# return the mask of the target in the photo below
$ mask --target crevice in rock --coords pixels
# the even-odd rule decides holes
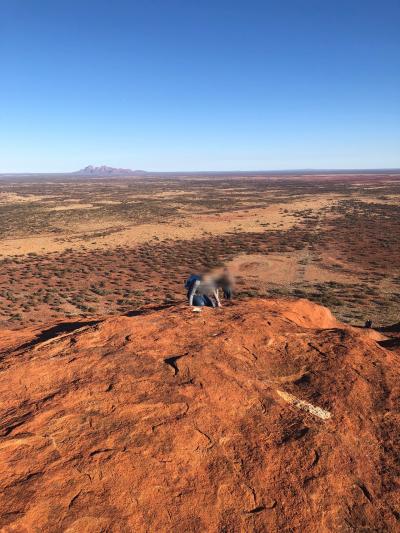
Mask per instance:
[[[308,346],[319,353],[321,356],[325,357],[326,355],[326,354],[313,344],[312,343],[308,343]]]
[[[255,514],[263,511],[267,508],[264,505],[260,505],[246,512],[249,514]]]
[[[5,425],[0,426],[0,436],[6,436],[10,434],[14,429],[22,425],[26,422],[33,417],[33,412],[29,411],[18,417],[13,418],[8,420],[3,424]]]
[[[87,328],[98,324],[101,320],[92,320],[90,321],[80,321],[65,323],[58,324],[48,329],[43,331],[36,337],[31,341],[20,346],[15,350],[23,350],[31,348],[41,343],[46,341],[55,340],[59,337],[62,338],[69,335],[78,330],[82,330]]]
[[[23,484],[29,481],[31,481],[40,477],[43,476],[43,473],[44,472],[41,471],[37,472],[31,473],[22,478],[15,481],[8,485],[6,488],[10,488],[19,485]]]
[[[164,359],[164,363],[165,363],[170,366],[174,369],[174,375],[176,376],[179,372],[179,368],[177,364],[175,363],[181,358],[185,356],[183,355],[177,355],[179,356],[174,356]]]
[[[68,509],[70,509],[76,500],[77,500],[80,495],[82,491],[80,490],[70,501],[68,505]]]
[[[356,482],[356,484],[360,489],[368,501],[372,503],[373,499],[370,493],[363,483],[359,482]]]

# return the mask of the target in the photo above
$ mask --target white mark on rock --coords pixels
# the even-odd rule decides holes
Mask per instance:
[[[319,407],[317,407],[303,400],[301,400],[290,394],[284,391],[277,390],[278,395],[285,401],[298,408],[299,409],[306,411],[324,420],[331,418],[331,414],[330,412]]]

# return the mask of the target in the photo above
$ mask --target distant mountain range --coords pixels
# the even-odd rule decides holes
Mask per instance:
[[[147,172],[142,170],[135,170],[120,168],[116,168],[104,165],[100,166],[95,166],[89,165],[84,168],[72,173],[72,174],[76,175],[87,176],[142,176],[147,174]]]
[[[154,177],[165,178],[192,177],[216,178],[233,177],[270,177],[274,179],[324,175],[328,176],[343,175],[372,175],[376,174],[383,175],[400,175],[400,168],[362,169],[309,169],[275,170],[256,170],[242,171],[244,170],[210,171],[156,171],[134,170],[122,168],[117,168],[104,165],[100,166],[89,165],[80,170],[71,172],[14,172],[0,173],[0,179],[35,177],[61,176],[70,177],[85,177],[89,178],[104,177]]]

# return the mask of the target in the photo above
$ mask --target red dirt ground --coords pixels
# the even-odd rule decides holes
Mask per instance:
[[[151,532],[253,532],[308,531],[314,532],[395,531],[399,520],[398,465],[396,458],[399,442],[399,355],[381,346],[387,339],[372,330],[352,328],[336,321],[327,309],[307,301],[253,300],[236,303],[218,310],[207,309],[197,314],[185,306],[85,323],[53,324],[44,330],[32,329],[0,334],[1,359],[0,526],[4,532]]]

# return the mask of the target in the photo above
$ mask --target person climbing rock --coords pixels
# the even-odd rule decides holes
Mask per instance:
[[[218,293],[218,288],[215,282],[211,276],[192,275],[185,281],[185,287],[187,290],[187,297],[190,306],[203,307],[203,306],[212,307],[221,307],[221,305]]]
[[[223,297],[226,299],[231,300],[233,295],[233,279],[228,269],[226,268],[225,267],[222,273],[218,278],[217,276],[216,283],[217,287],[222,289],[223,293]]]

